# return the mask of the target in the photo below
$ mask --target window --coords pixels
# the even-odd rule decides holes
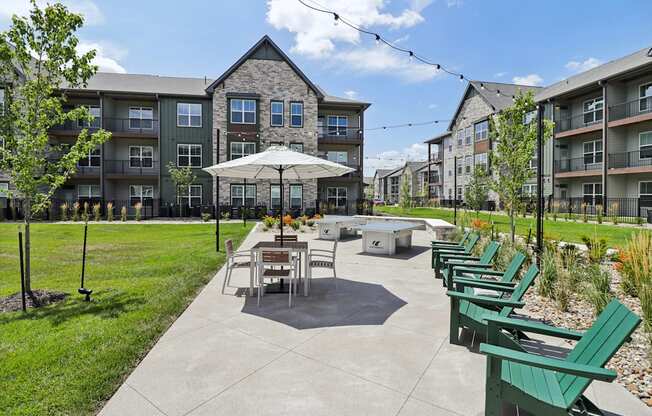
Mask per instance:
[[[524,120],[524,124],[527,125],[531,123],[536,120],[537,116],[537,111],[535,110],[533,110],[525,114]]]
[[[230,142],[230,159],[232,160],[251,155],[256,153],[256,142]]]
[[[639,91],[639,112],[647,112],[652,110],[652,82],[644,85],[640,86]],[[2,97],[0,95],[0,102]]]
[[[328,116],[327,121],[328,135],[345,136],[347,135],[348,119],[346,116]]]
[[[88,155],[78,161],[78,167],[99,167],[101,164],[101,152],[99,148],[88,151]]]
[[[271,186],[270,184],[270,198],[271,208],[274,209],[280,209],[281,203],[281,198],[280,185],[276,184],[272,184]]]
[[[129,167],[134,168],[149,168],[153,167],[153,146],[129,146],[129,153],[130,157],[129,162]]]
[[[458,159],[457,164],[457,174],[458,176],[462,174],[463,172],[463,161],[460,159]]]
[[[196,103],[177,103],[177,126],[182,127],[202,127],[202,104]]]
[[[284,126],[284,105],[283,101],[271,101],[270,108],[270,122],[271,126]]]
[[[457,131],[456,136],[457,142],[457,146],[459,147],[463,145],[463,141],[464,131],[465,130],[461,129]]]
[[[452,170],[449,169],[448,172],[448,176],[451,177],[452,175]]]
[[[303,103],[299,102],[291,102],[290,105],[290,127],[303,127]]]
[[[290,199],[289,204],[291,209],[301,209],[303,206],[302,202],[303,186],[300,184],[292,184],[289,189],[290,193],[289,195]]]
[[[9,184],[6,182],[0,182],[0,198],[8,198]]]
[[[152,185],[129,185],[129,192],[130,204],[134,205],[139,202],[145,204],[152,201],[154,192]]]
[[[202,144],[177,144],[177,167],[185,167],[202,168]]]
[[[0,115],[2,115],[4,114],[5,102],[5,90],[4,88],[0,88]]]
[[[250,184],[246,185],[242,184],[231,184],[231,203],[232,207],[243,207],[241,206],[251,207],[255,206],[256,196],[256,185]]]
[[[85,106],[90,114],[93,118],[93,120],[89,122],[88,120],[78,120],[78,127],[83,128],[100,128],[101,111],[100,107],[95,105],[90,106]]]
[[[537,190],[537,185],[535,184],[524,184],[523,187],[522,191],[522,195],[525,196],[529,197],[536,196]]]
[[[480,154],[476,154],[475,157],[475,166],[483,169],[486,170],[487,166],[487,162],[488,156],[487,158],[487,153],[482,153]]]
[[[583,142],[583,151],[584,163],[585,165],[599,163],[603,162],[602,144],[602,140],[593,140],[595,141]]]
[[[602,120],[603,116],[603,98],[598,96],[597,98],[585,101],[583,104],[583,114],[584,124],[590,124],[598,122]]]
[[[201,206],[202,202],[202,192],[203,188],[202,185],[190,185],[187,187],[179,188],[178,193],[177,202],[182,205],[186,205],[192,207]]]
[[[101,197],[101,192],[100,185],[85,184],[81,184],[77,186],[78,195],[78,199],[92,199]]]
[[[153,129],[153,109],[150,107],[129,107],[129,129]]]
[[[348,163],[348,152],[344,151],[328,151],[327,154],[327,160],[337,163],[345,164]]]
[[[448,188],[448,199],[452,199],[452,188]]]
[[[329,205],[333,205],[337,208],[345,208],[347,204],[347,188],[343,187],[327,187],[327,202]],[[398,180],[398,177],[395,178]]]
[[[289,149],[296,152],[303,153],[304,146],[303,143],[290,143],[289,145]]]
[[[473,165],[473,156],[466,156],[465,159],[465,173],[467,173],[467,174],[471,172],[471,169]]]
[[[475,124],[474,126],[475,134],[475,141],[480,141],[489,139],[488,138],[489,126],[489,122],[486,120]]]
[[[471,145],[472,143],[473,129],[470,125],[469,127],[466,127],[464,131],[465,139],[465,144],[467,145]]]
[[[601,204],[602,194],[602,183],[584,183],[583,186],[583,190],[584,202],[591,205]]]
[[[459,200],[463,199],[464,195],[463,192],[463,188],[462,186],[458,186],[457,188],[457,192],[456,199]]]
[[[448,151],[451,152],[452,152],[452,140],[448,138],[446,140],[445,138],[444,145],[446,147],[448,147]]]
[[[256,101],[249,99],[230,99],[230,122],[236,124],[256,124]]]
[[[397,176],[395,176],[390,178],[390,194],[397,195],[398,195],[399,191],[399,177]]]
[[[652,196],[652,181],[648,181],[644,182],[639,182],[639,197],[644,196]],[[1,196],[2,195],[0,191],[0,198]]]
[[[652,158],[652,131],[648,132],[643,132],[639,134],[639,148],[640,154],[639,158]]]

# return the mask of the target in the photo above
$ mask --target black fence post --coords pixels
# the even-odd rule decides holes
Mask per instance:
[[[21,301],[22,311],[26,313],[26,301],[25,284],[24,261],[22,232],[18,232],[19,250],[20,269],[21,283]]]

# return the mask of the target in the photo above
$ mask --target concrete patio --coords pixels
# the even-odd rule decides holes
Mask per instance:
[[[434,280],[429,265],[429,235],[423,231],[416,231],[412,249],[393,258],[359,254],[361,250],[360,238],[341,242],[337,254],[338,281],[337,290],[327,270],[316,270],[310,297],[298,297],[292,310],[287,308],[287,295],[271,294],[264,297],[260,308],[256,308],[256,298],[246,296],[244,290],[249,284],[248,270],[236,270],[225,296],[220,293],[224,270],[220,270],[216,276],[163,336],[101,411],[100,415],[335,415],[340,416],[379,415],[483,415],[484,401],[485,357],[474,352],[478,342],[467,335],[467,347],[450,345],[448,341],[449,301],[439,281]],[[614,415],[651,415],[651,411],[619,385],[594,382],[587,393],[598,406]],[[300,240],[309,240],[311,248],[331,248],[332,242],[314,240],[315,234],[300,234]],[[271,234],[254,232],[246,239],[242,250],[252,246],[258,241],[271,239]]]

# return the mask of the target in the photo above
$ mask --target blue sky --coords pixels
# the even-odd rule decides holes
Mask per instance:
[[[361,36],[341,25],[333,26],[333,19],[307,10],[295,0],[188,1],[183,2],[110,0],[70,0],[63,3],[87,16],[88,23],[79,34],[84,48],[93,47],[100,51],[98,63],[106,70],[181,76],[217,77],[264,34],[269,34],[312,80],[334,95],[350,96],[373,103],[366,115],[366,127],[450,118],[466,85],[453,77],[434,74],[433,70],[410,62],[406,56],[375,45],[373,38]],[[503,82],[524,82],[548,85],[582,70],[652,45],[650,22],[652,1],[569,1],[403,0],[315,0],[319,3],[411,50],[475,79]],[[425,147],[419,144],[446,128],[443,124],[367,132],[365,144],[367,175],[375,168],[396,164],[406,158],[425,159]],[[25,13],[27,2],[22,0],[1,0],[0,5],[0,29],[7,28],[12,13]]]

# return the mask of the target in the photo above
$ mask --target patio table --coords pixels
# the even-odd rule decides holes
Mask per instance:
[[[366,219],[353,217],[354,216],[345,216],[329,215],[316,221],[319,231],[319,238],[329,240],[339,240],[343,237],[347,230],[353,230],[355,233],[355,226],[367,223]]]
[[[363,252],[376,254],[395,255],[397,247],[411,248],[412,230],[425,229],[423,224],[400,221],[391,222],[386,220],[385,222],[373,222],[355,227],[362,231],[362,246]]]
[[[300,259],[300,263],[303,262],[304,271],[303,275],[304,277],[308,276],[308,263],[307,259],[308,255],[308,242],[284,242],[281,246],[281,242],[269,241],[262,241],[255,244],[251,249],[250,278],[250,287],[249,292],[250,296],[254,296],[254,281],[256,270],[256,253],[259,249],[272,248],[287,248],[299,253]],[[308,285],[304,283],[304,295],[308,296]],[[301,264],[298,268],[300,273]]]

